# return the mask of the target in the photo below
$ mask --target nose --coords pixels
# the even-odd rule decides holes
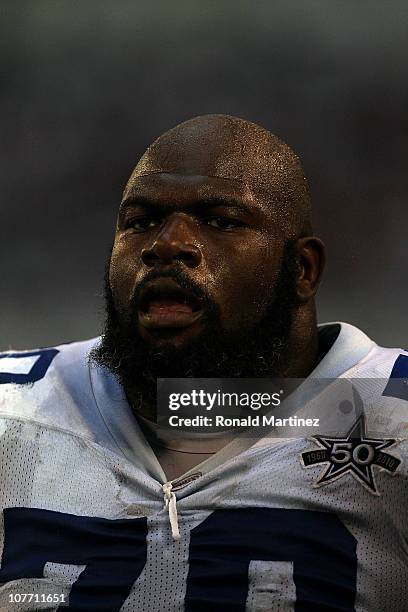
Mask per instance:
[[[159,264],[172,264],[176,262],[182,262],[190,268],[194,268],[198,267],[202,259],[202,254],[199,248],[194,242],[194,235],[190,224],[194,223],[180,213],[167,220],[151,246],[142,250],[141,258],[144,264],[149,267],[153,267]]]

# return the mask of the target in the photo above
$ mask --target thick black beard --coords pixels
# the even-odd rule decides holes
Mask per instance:
[[[262,319],[256,324],[235,332],[227,332],[220,323],[218,306],[180,270],[174,269],[165,274],[152,271],[138,289],[131,308],[133,315],[123,319],[116,310],[109,281],[109,264],[105,274],[106,321],[101,343],[93,350],[91,356],[98,364],[107,368],[115,375],[124,388],[128,398],[132,398],[132,402],[156,404],[156,378],[240,378],[277,377],[282,375],[287,366],[288,343],[294,314],[299,305],[296,293],[296,280],[298,265],[294,241],[288,241],[285,246],[281,269],[269,305]],[[198,295],[205,304],[207,325],[205,330],[198,337],[181,348],[168,344],[156,347],[146,342],[140,335],[136,326],[128,322],[137,320],[137,298],[144,283],[158,276],[170,276],[183,286]]]

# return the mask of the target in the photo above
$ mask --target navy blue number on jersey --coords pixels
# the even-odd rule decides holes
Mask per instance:
[[[135,582],[141,573],[146,562],[147,546],[147,518],[129,520],[125,519],[112,520],[100,518],[78,516],[40,509],[26,508],[9,508],[4,510],[4,521],[5,541],[0,574],[0,583],[25,578],[44,578],[44,564],[51,562],[66,564],[87,565],[71,588],[69,599],[69,606],[64,606],[62,610],[110,612],[119,611]]]
[[[25,373],[5,372],[0,372],[0,384],[14,383],[15,384],[27,384],[36,382],[44,377],[52,361],[59,351],[54,348],[49,348],[29,352],[19,353],[7,353],[0,355],[0,359],[8,358],[17,360],[29,357],[37,357],[32,366],[29,372]]]
[[[248,592],[248,568],[251,560],[288,561],[293,563],[293,579],[296,590],[295,612],[327,610],[353,611],[356,591],[357,560],[355,539],[336,516],[321,512],[272,508],[247,508],[236,510],[216,510],[191,532],[185,606],[186,612],[217,610],[236,612],[244,611]],[[147,518],[113,520],[91,517],[76,516],[47,510],[24,508],[9,508],[4,510],[5,538],[0,583],[25,578],[42,578],[46,562],[82,565],[86,567],[72,586],[69,597],[69,605],[60,609],[80,612],[95,610],[102,612],[118,612],[144,568],[147,552]]]
[[[270,561],[285,561],[293,563],[293,579],[296,589],[296,612],[331,610],[353,611],[356,592],[357,559],[356,550],[356,540],[336,516],[327,513],[303,510],[272,508],[246,508],[234,510],[217,510],[199,525],[192,530],[189,559],[190,565],[187,586],[185,612],[204,612],[210,609],[231,612],[244,612],[248,591],[248,571],[251,560]]]

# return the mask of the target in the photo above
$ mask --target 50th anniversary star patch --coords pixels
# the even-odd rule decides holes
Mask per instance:
[[[310,438],[319,448],[302,452],[300,456],[303,467],[307,468],[322,464],[327,466],[313,486],[318,487],[329,484],[349,473],[374,495],[380,495],[376,485],[373,468],[376,467],[386,471],[393,475],[401,464],[401,460],[393,455],[384,451],[398,444],[401,440],[395,439],[380,439],[367,437],[366,432],[364,414],[361,414],[356,422],[345,437],[328,437],[317,435]]]

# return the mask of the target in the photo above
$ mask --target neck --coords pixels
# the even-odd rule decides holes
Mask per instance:
[[[298,315],[293,322],[288,345],[288,357],[285,369],[281,375],[284,378],[307,378],[319,363],[319,346],[317,325],[316,312],[314,304],[303,311],[299,310]]]
[[[142,399],[130,390],[129,391],[125,389],[126,396],[130,405],[132,409],[137,415],[149,420],[153,422],[157,422],[157,408],[155,403]]]

